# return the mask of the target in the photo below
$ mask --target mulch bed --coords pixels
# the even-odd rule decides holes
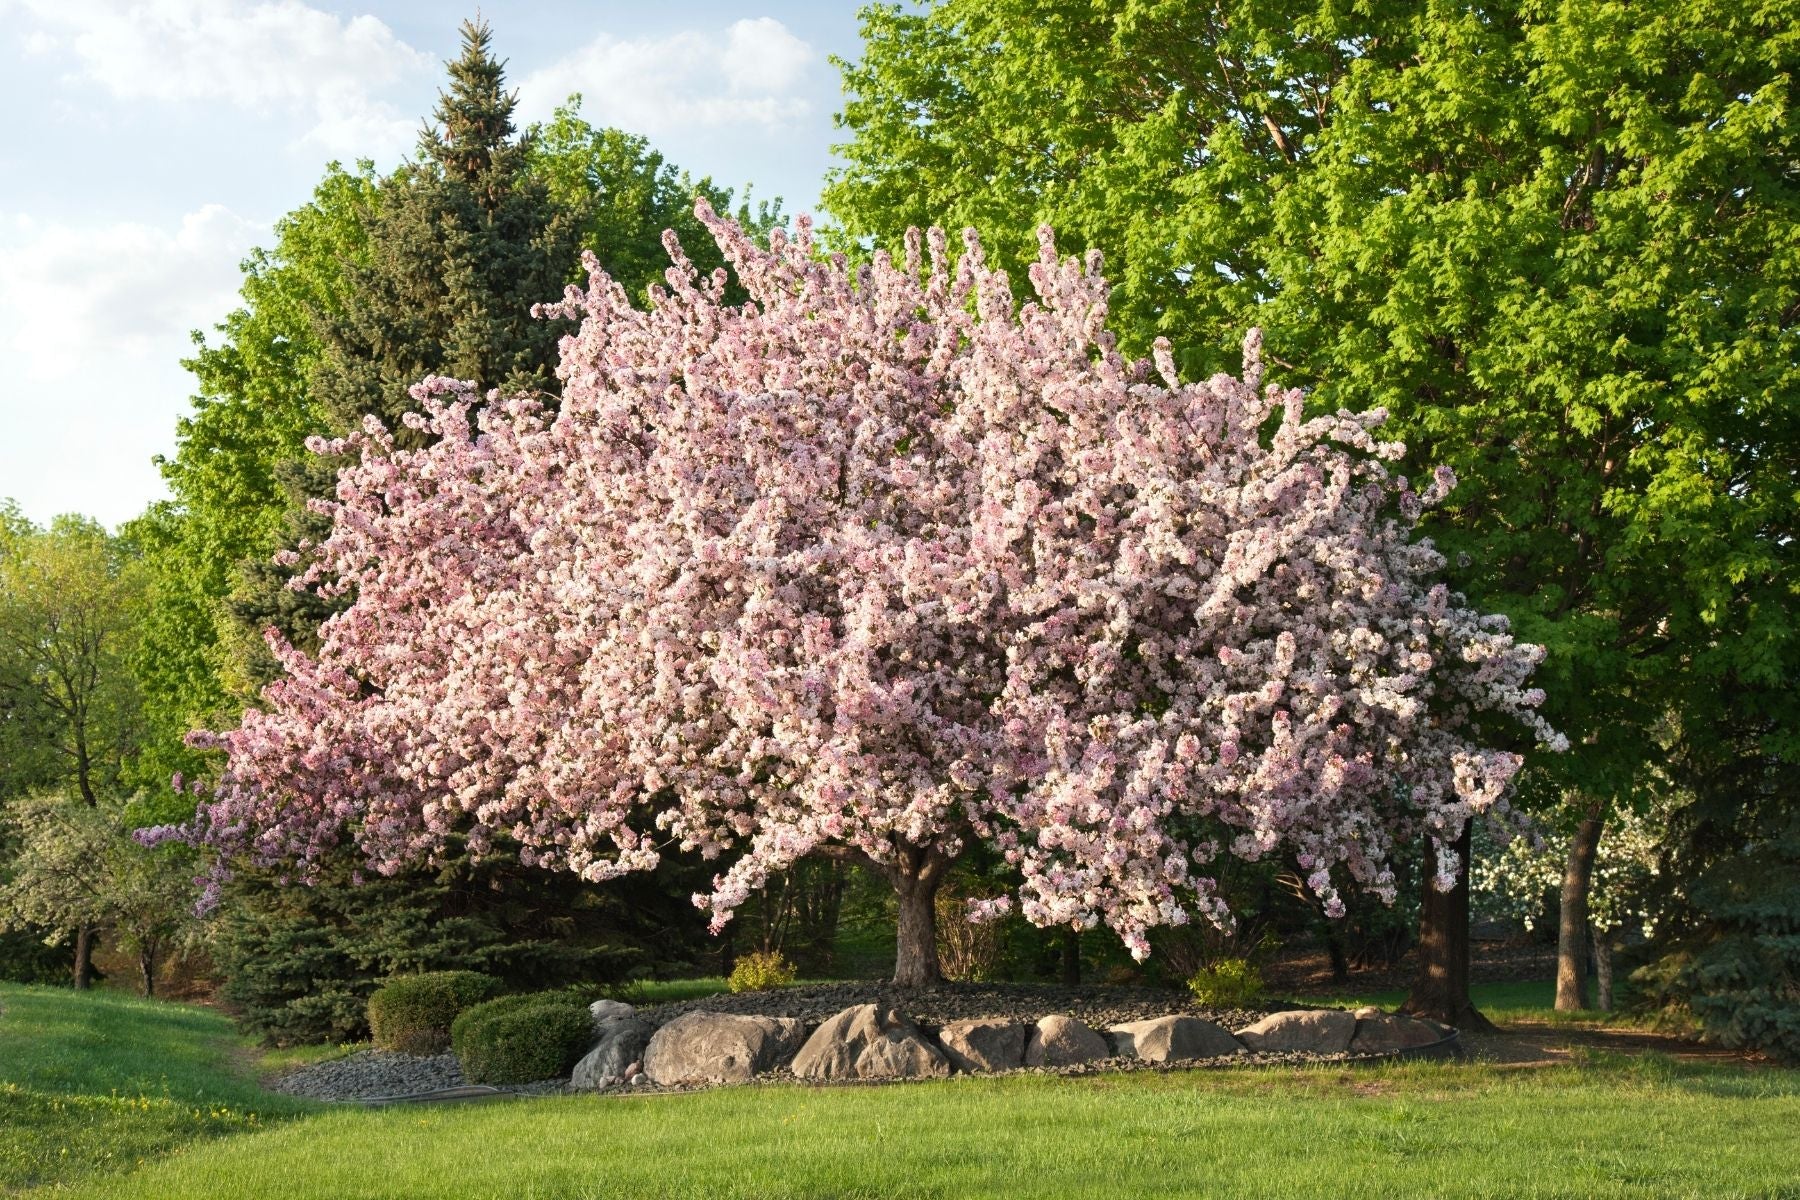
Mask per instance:
[[[733,994],[724,994],[645,1008],[638,1015],[656,1027],[690,1011],[797,1018],[815,1027],[847,1008],[870,1003],[891,1007],[930,1030],[956,1020],[994,1018],[1029,1024],[1051,1014],[1072,1015],[1098,1030],[1133,1021],[1175,1014],[1200,1016],[1228,1029],[1238,1029],[1286,1006],[1215,1009],[1198,1007],[1186,990],[1095,985],[1074,987],[1015,983],[944,983],[928,988],[905,988],[878,981],[858,981]]]

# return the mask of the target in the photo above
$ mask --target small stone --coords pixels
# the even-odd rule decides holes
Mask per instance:
[[[845,1009],[815,1031],[795,1057],[793,1065],[795,1076],[806,1079],[871,1079],[946,1076],[950,1070],[948,1058],[912,1022],[893,1009],[871,1004]]]
[[[650,1078],[645,1074],[640,1072],[634,1075],[630,1078],[630,1082],[631,1086],[646,1086],[651,1082]]]
[[[966,1072],[987,1072],[1013,1069],[1022,1065],[1027,1039],[1027,1027],[1022,1024],[998,1020],[966,1020],[949,1023],[940,1030],[939,1040],[951,1064],[958,1070]]]
[[[1321,1054],[1340,1054],[1348,1051],[1358,1021],[1352,1013],[1341,1010],[1292,1010],[1271,1015],[1236,1033],[1237,1039],[1253,1052],[1303,1052]]]
[[[1025,1053],[1025,1064],[1029,1066],[1060,1067],[1110,1057],[1113,1051],[1104,1037],[1076,1018],[1063,1015],[1050,1015],[1038,1021],[1030,1034]]]
[[[641,1062],[631,1062],[625,1069],[624,1074],[628,1077],[634,1076],[642,1072],[642,1066]]]
[[[1182,1014],[1113,1026],[1108,1032],[1118,1055],[1158,1063],[1191,1059],[1211,1058],[1244,1053],[1244,1046],[1224,1028],[1200,1018]]]

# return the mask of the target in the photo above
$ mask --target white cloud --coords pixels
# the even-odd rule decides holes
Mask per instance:
[[[235,306],[242,258],[268,228],[245,220],[220,205],[207,205],[184,216],[173,231],[128,221],[87,229],[15,216],[8,234],[0,236],[0,347],[25,380],[34,383],[60,382],[90,370],[99,357],[130,362],[178,359],[188,353],[188,331],[215,323]]]
[[[0,217],[0,353],[14,370],[14,384],[0,400],[9,436],[0,440],[0,497],[14,496],[37,521],[59,512],[82,511],[113,525],[133,515],[164,489],[150,456],[172,450],[175,424],[195,386],[178,362],[192,352],[189,330],[212,327],[236,305],[240,262],[254,243],[266,240],[270,230],[213,203],[190,213],[168,228],[127,221],[83,227],[17,215]]]
[[[808,75],[822,57],[775,18],[741,19],[722,31],[685,31],[659,38],[621,39],[605,34],[560,60],[527,76],[520,85],[521,113],[529,120],[546,116],[572,92],[584,95],[584,114],[590,120],[653,136],[681,129],[753,125],[771,129],[798,122],[811,114],[812,103],[802,91]]]
[[[408,143],[414,126],[374,94],[436,68],[432,57],[405,44],[382,20],[366,15],[344,18],[295,0],[248,3],[220,0],[18,0],[16,8],[37,26],[20,34],[25,47],[38,54],[61,54],[71,61],[76,79],[120,99],[171,102],[219,102],[260,111],[283,111],[310,117],[315,125],[303,140],[337,154],[383,155]]]

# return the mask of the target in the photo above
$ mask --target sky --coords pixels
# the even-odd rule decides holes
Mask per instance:
[[[0,356],[11,384],[0,395],[0,491],[36,522],[79,511],[114,527],[167,495],[153,457],[172,453],[194,383],[179,363],[192,349],[191,331],[212,329],[235,305],[246,252],[271,241],[274,221],[306,201],[328,162],[371,159],[387,170],[410,152],[459,43],[457,28],[470,6],[361,0],[0,0],[0,109],[9,115],[0,142]],[[519,95],[519,123],[543,118],[576,91],[586,120],[643,135],[677,167],[762,198],[781,196],[786,212],[812,211],[831,161],[841,81],[828,56],[857,57],[857,0],[641,3],[484,0],[480,8]]]

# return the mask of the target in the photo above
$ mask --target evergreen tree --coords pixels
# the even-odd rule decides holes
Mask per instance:
[[[430,373],[476,381],[480,389],[553,391],[557,343],[567,326],[533,317],[532,305],[559,299],[578,264],[585,213],[555,202],[545,181],[530,172],[531,138],[518,136],[512,120],[517,96],[504,90],[503,63],[493,57],[488,25],[464,22],[462,55],[448,65],[450,82],[421,136],[419,157],[390,180],[384,201],[370,216],[367,260],[348,271],[344,308],[315,315],[324,352],[312,379],[314,397],[335,433],[349,432],[371,413],[398,430],[401,415],[415,407],[408,388]]]

